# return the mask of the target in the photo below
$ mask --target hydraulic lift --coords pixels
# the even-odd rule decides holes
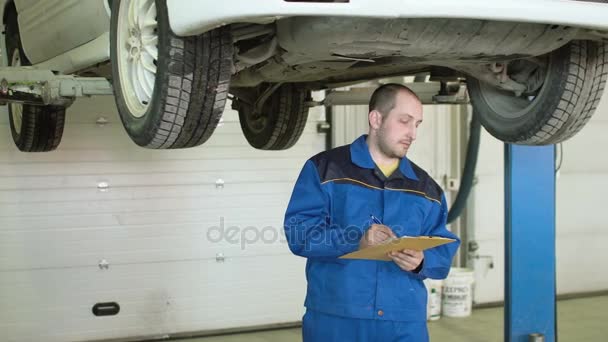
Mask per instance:
[[[556,321],[556,274],[555,225],[556,221],[555,190],[555,145],[538,147],[530,146],[505,145],[505,307],[504,320],[505,342],[549,342],[557,340]]]
[[[505,149],[505,287],[504,339],[509,342],[525,342],[556,341],[556,298],[555,233],[555,199],[554,146],[532,147],[506,144]],[[113,95],[111,83],[104,78],[82,77],[56,74],[49,70],[43,70],[32,67],[0,67],[0,105],[11,103],[70,106],[78,96]],[[414,82],[406,85],[418,94],[424,104],[462,104],[468,101],[463,85],[434,82]],[[366,104],[374,88],[354,88],[349,91],[334,91],[329,93],[324,101],[310,104],[330,106]]]
[[[99,77],[78,77],[70,75],[59,75],[50,70],[38,69],[34,67],[23,66],[21,67],[0,67],[0,105],[4,105],[8,103],[16,103],[36,105],[45,105],[70,106],[77,97],[101,95],[113,95],[111,83],[107,79]]]

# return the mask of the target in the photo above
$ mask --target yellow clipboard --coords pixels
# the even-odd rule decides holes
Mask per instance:
[[[361,259],[374,260],[391,261],[391,259],[387,257],[387,254],[392,251],[398,251],[406,249],[409,249],[421,251],[456,241],[455,239],[429,236],[420,236],[416,237],[408,237],[396,238],[382,244],[370,247],[347,254],[340,257],[342,259]]]

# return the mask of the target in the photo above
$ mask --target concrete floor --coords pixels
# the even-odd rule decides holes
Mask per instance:
[[[559,301],[557,305],[558,315],[558,338],[560,342],[577,342],[581,341],[590,342],[596,342],[608,341],[608,296],[601,296]],[[490,308],[474,310],[473,315],[467,318],[443,318],[428,324],[431,341],[472,342],[482,342],[503,341],[503,308]],[[299,328],[284,329],[244,334],[238,334],[200,338],[188,339],[187,342],[239,342],[243,341],[258,342],[294,342],[301,341],[301,332]]]

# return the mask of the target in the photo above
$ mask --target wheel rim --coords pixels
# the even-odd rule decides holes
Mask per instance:
[[[491,109],[495,113],[499,116],[505,119],[512,120],[519,119],[524,116],[529,112],[531,108],[535,106],[539,99],[545,91],[548,77],[549,77],[551,67],[550,63],[544,71],[543,82],[541,87],[533,93],[523,94],[519,96],[510,91],[500,89],[484,82],[480,82],[479,87],[480,94]]]
[[[122,90],[122,96],[131,115],[137,118],[143,117],[148,109],[153,93],[157,70],[158,51],[157,14],[155,0],[122,0],[118,11],[117,28],[117,54],[120,82]]]
[[[9,106],[14,128],[17,133],[20,133],[21,131],[23,116],[23,105],[19,104],[11,103]],[[21,66],[21,58],[19,50],[15,49],[11,58],[11,66]]]
[[[249,128],[253,133],[257,134],[262,133],[265,129],[267,125],[268,121],[267,117],[263,115],[255,115],[254,117],[253,113],[250,112],[246,114],[246,123]]]

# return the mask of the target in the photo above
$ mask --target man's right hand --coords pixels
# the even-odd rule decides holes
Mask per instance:
[[[359,248],[362,249],[376,245],[377,245],[391,238],[396,238],[396,236],[392,230],[388,226],[376,224],[373,224],[366,232],[360,241]]]

